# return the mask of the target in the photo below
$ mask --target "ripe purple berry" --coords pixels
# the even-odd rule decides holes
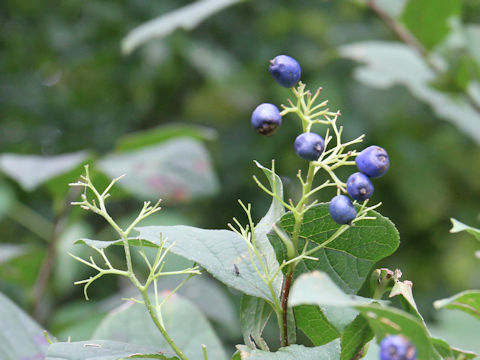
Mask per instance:
[[[298,62],[293,58],[289,56],[285,55],[279,55],[270,61],[269,71],[276,81],[281,85],[285,87],[289,88],[293,86],[299,81],[301,74],[301,68]]]
[[[362,173],[358,172],[350,175],[347,181],[347,191],[350,196],[354,199],[359,201],[363,201],[370,198],[374,192],[374,188],[372,183],[368,177]]]
[[[343,195],[338,195],[331,199],[330,203],[329,208],[330,215],[335,222],[339,224],[350,224],[352,220],[354,220],[357,214],[357,212],[354,206],[351,201],[347,196]]]
[[[387,171],[390,165],[389,158],[387,152],[382,148],[374,145],[368,147],[359,153],[356,159],[356,164],[359,171],[363,173],[369,177],[375,178],[384,175]]]
[[[319,157],[323,151],[325,143],[323,138],[319,135],[311,132],[306,132],[308,133],[303,133],[298,136],[297,137],[294,143],[294,147],[295,151],[299,156],[305,160],[312,161],[318,160]]]
[[[272,135],[278,128],[281,125],[282,119],[280,112],[276,106],[272,104],[268,103],[263,103],[256,107],[252,114],[251,118],[251,122],[253,126],[257,131],[259,133],[263,135]]]
[[[416,360],[416,350],[412,343],[403,335],[389,335],[382,340],[380,344],[380,360]]]

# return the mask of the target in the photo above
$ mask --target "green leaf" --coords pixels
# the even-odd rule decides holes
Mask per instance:
[[[129,174],[119,182],[118,186],[141,199],[156,199],[161,198],[165,201],[172,203],[184,202],[215,195],[219,187],[218,180],[213,170],[208,152],[200,141],[185,136],[168,140],[160,144],[126,152],[110,154],[98,161],[98,168],[110,177],[115,178],[125,174]]]
[[[450,230],[450,233],[456,233],[460,232],[465,231],[472,235],[478,240],[480,241],[480,229],[475,228],[465,224],[451,217],[452,227]]]
[[[264,255],[265,261],[268,271],[272,274],[278,270],[279,266],[274,250],[267,236],[267,235],[271,230],[273,225],[284,215],[285,211],[283,205],[277,199],[273,198],[270,207],[266,214],[255,227],[255,235],[256,245],[259,251]],[[279,176],[275,174],[269,169],[264,167],[256,161],[255,162],[256,166],[261,169],[268,180],[272,189],[283,199],[283,187],[282,182]],[[280,272],[274,281],[274,287],[279,293],[283,282],[283,277]],[[273,161],[271,166],[274,166]]]
[[[113,341],[97,340],[93,341],[69,342],[65,342],[55,343],[50,346],[45,360],[112,360],[140,358],[141,359],[151,359],[174,360],[179,358],[156,347]]]
[[[440,359],[429,339],[429,335],[422,322],[415,317],[407,313],[397,309],[372,304],[370,305],[361,305],[355,307],[367,320],[374,331],[378,340],[382,340],[385,336],[393,334],[402,334],[408,338],[413,343],[417,350],[418,359]]]
[[[199,0],[190,4],[160,16],[143,24],[129,32],[126,37],[122,40],[122,51],[125,55],[131,53],[135,48],[152,39],[165,37],[177,29],[191,30],[192,29],[209,17],[225,8],[235,4],[242,0]]]
[[[358,311],[352,308],[353,306],[367,303],[374,300],[346,294],[334,283],[326,273],[315,271],[314,272],[300,275],[294,283],[291,289],[289,300],[289,306],[294,306],[296,310],[300,305],[317,305],[326,317],[326,321],[322,319],[316,321],[309,324],[304,321],[302,316],[299,320],[299,326],[310,338],[315,331],[314,326],[319,326],[317,332],[326,328],[330,329],[328,335],[333,337],[334,333],[332,327],[336,330],[338,334],[344,332],[345,328],[358,316]],[[323,342],[323,333],[316,336],[316,341]]]
[[[461,360],[474,359],[476,356],[476,354],[472,352],[466,351],[451,347],[445,340],[431,337],[430,340],[436,350],[444,359]]]
[[[171,252],[191,260],[199,264],[217,279],[225,284],[252,296],[262,298],[268,301],[272,298],[268,287],[258,275],[250,260],[249,251],[243,238],[232,231],[224,230],[207,230],[193,227],[177,225],[179,226],[154,226],[140,227],[136,229],[139,233],[139,238],[158,244],[162,237],[166,242],[166,247],[175,242]],[[260,263],[255,259],[256,267],[261,268]],[[236,271],[235,266],[238,270],[238,276]]]
[[[358,305],[368,301],[356,296],[347,294],[331,279],[327,273],[316,271],[310,273],[306,273],[299,276],[294,283],[291,289],[289,299],[289,306],[294,306],[306,304],[325,305],[341,307]]]
[[[4,244],[0,244],[0,264],[8,262],[8,261],[17,257],[23,255],[28,251],[28,247],[24,245],[14,244],[2,243]]]
[[[446,37],[450,30],[449,22],[454,17],[458,17],[461,12],[461,0],[444,0],[440,1],[434,0],[409,0],[404,10],[402,17],[403,21],[410,31],[427,49],[431,49]]]
[[[353,359],[374,336],[374,334],[367,321],[363,316],[359,315],[355,319],[352,323],[349,324],[342,335],[341,340],[341,360],[349,360]]]
[[[320,307],[312,305],[302,305],[294,307],[295,319],[298,327],[312,342],[316,346],[323,345],[341,336],[340,335],[339,331],[330,323]]]
[[[436,79],[436,75],[411,48],[405,45],[397,43],[376,41],[366,41],[343,46],[339,49],[342,56],[366,64],[355,70],[354,76],[361,82],[370,86],[384,89],[396,85],[406,86],[414,96],[431,106],[433,110],[438,116],[451,122],[469,137],[480,143],[480,128],[477,124],[480,116],[463,95],[449,95],[433,88],[429,84]]]
[[[14,180],[26,191],[31,191],[48,181],[73,169],[87,160],[89,155],[84,151],[53,156],[22,155],[16,154],[9,154],[5,153],[0,156],[0,170]]]
[[[128,151],[158,144],[177,137],[188,137],[199,141],[208,140],[213,140],[217,138],[217,133],[212,129],[201,126],[189,124],[169,124],[154,128],[126,135],[117,140],[115,147],[117,151]]]
[[[53,271],[53,276],[56,290],[63,294],[71,292],[75,289],[73,283],[84,275],[88,270],[84,265],[74,259],[68,254],[73,252],[76,240],[82,235],[89,235],[93,233],[93,231],[89,224],[82,221],[78,221],[72,224],[62,231],[57,246],[57,254]],[[83,258],[88,258],[87,251],[80,251],[75,253],[76,255]]]
[[[83,238],[75,241],[75,244],[83,244],[93,248],[101,249],[105,249],[113,245],[123,245],[123,241],[121,239],[112,241],[95,240],[91,239]],[[157,248],[159,245],[160,241],[155,242],[143,239],[135,238],[129,238],[128,243],[132,246],[139,246]]]
[[[270,305],[263,299],[243,294],[240,306],[240,324],[245,344],[246,344],[253,349],[259,348],[268,351],[268,346],[262,336],[263,331],[267,322],[273,311]]]
[[[317,347],[307,347],[300,345],[291,345],[287,347],[281,348],[276,352],[269,352],[258,350],[253,350],[243,345],[238,345],[239,353],[240,357],[236,358],[240,359],[271,360],[290,360],[294,359],[303,360],[340,360],[340,344],[338,340],[334,340],[328,344]]]
[[[365,281],[373,265],[381,259],[391,254],[397,249],[399,242],[398,232],[391,221],[373,210],[369,216],[375,216],[377,220],[363,220],[356,223],[337,238],[311,255],[319,260],[304,260],[297,268],[299,272],[308,272],[314,270],[324,271],[345,291],[349,293],[356,293]],[[306,212],[300,231],[300,239],[298,247],[300,253],[303,249],[305,240],[310,240],[307,248],[311,249],[325,242],[341,227],[330,218],[327,202],[313,207]],[[280,264],[285,259],[286,248],[276,234],[271,234],[270,238],[277,253],[277,258]],[[288,232],[293,232],[294,220],[292,213],[286,213],[280,221],[280,226]]]
[[[21,309],[14,304],[10,299],[0,293],[0,358],[4,360],[35,359],[43,359],[49,346],[44,335],[42,328]]]
[[[166,330],[180,349],[184,352],[187,357],[193,360],[203,360],[201,344],[206,344],[209,358],[221,360],[227,358],[222,346],[211,326],[200,311],[189,301],[176,294],[161,307],[161,312]],[[94,333],[93,338],[133,343],[138,345],[151,346],[168,349],[169,345],[155,326],[144,305],[132,302],[128,302],[108,314]]]
[[[404,310],[411,314],[415,316],[425,325],[425,322],[418,309],[414,299],[412,291],[413,284],[410,280],[400,281],[397,277],[394,280],[395,283],[390,293],[389,297],[391,298],[395,296],[400,296],[400,301]]]
[[[445,308],[450,309],[455,309],[463,311],[479,319],[480,321],[480,290],[468,290],[445,299],[434,301],[434,307],[437,309]]]

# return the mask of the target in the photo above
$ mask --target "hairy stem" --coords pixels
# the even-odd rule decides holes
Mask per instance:
[[[288,323],[287,319],[288,315],[288,302],[289,294],[292,283],[294,270],[294,266],[290,266],[289,271],[285,279],[283,288],[282,293],[282,302],[281,300],[282,310],[283,331],[282,340],[282,346],[289,346],[288,331]]]

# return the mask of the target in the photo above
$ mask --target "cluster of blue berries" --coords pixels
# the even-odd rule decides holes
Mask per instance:
[[[382,340],[380,344],[380,360],[416,360],[416,350],[412,343],[403,335],[389,335]]]
[[[299,81],[301,74],[301,68],[298,62],[291,57],[284,55],[279,55],[270,61],[269,71],[277,82],[281,85],[288,88],[292,87]],[[281,125],[282,119],[279,109],[275,105],[268,103],[263,103],[256,108],[252,113],[251,122],[254,128],[262,135],[272,135],[278,128]]]
[[[347,192],[353,200],[364,201],[370,198],[373,194],[374,188],[370,178],[376,178],[382,176],[387,172],[390,164],[387,152],[382,148],[378,146],[369,146],[358,154],[355,162],[359,171],[349,176],[347,183]],[[333,220],[340,224],[349,224],[356,217],[357,212],[351,200],[345,195],[337,195],[331,200],[329,208],[330,214]]]
[[[370,146],[358,154],[355,162],[359,171],[351,175],[347,180],[346,189],[351,198],[358,201],[365,201],[372,196],[374,188],[370,178],[381,177],[389,168],[389,158],[387,153],[384,149],[377,146]],[[293,87],[299,82],[301,74],[301,67],[295,59],[286,55],[279,55],[270,61],[269,72],[280,85],[289,88]],[[282,114],[276,106],[270,103],[263,103],[256,107],[251,116],[251,122],[254,128],[262,135],[272,135],[278,129],[282,122]],[[310,132],[308,128],[305,132],[297,136],[294,143],[294,149],[298,156],[307,161],[318,161],[325,148],[325,140],[318,134]],[[350,198],[345,195],[337,195],[331,201],[329,209],[332,219],[339,224],[349,224],[357,217],[357,211]]]

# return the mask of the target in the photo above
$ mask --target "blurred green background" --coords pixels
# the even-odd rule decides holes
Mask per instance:
[[[457,7],[443,19],[447,32],[431,44],[429,34],[412,29],[435,61],[437,55],[442,71],[425,84],[436,94],[420,92],[419,85],[392,81],[381,84],[391,73],[381,73],[382,64],[392,65],[399,78],[415,72],[406,61],[392,62],[376,47],[361,58],[380,61],[375,79],[358,73],[359,65],[343,46],[376,40],[401,45],[395,34],[361,1],[244,1],[209,17],[192,31],[178,30],[163,38],[150,40],[128,55],[121,55],[121,41],[130,30],[151,18],[190,3],[181,0],[59,1],[4,0],[0,4],[0,212],[0,290],[16,301],[54,333],[88,337],[101,315],[80,322],[82,311],[92,305],[101,309],[107,299],[125,286],[113,279],[103,279],[92,288],[93,305],[82,302],[82,288],[70,285],[87,271],[65,255],[76,238],[90,236],[105,240],[113,236],[102,221],[64,205],[68,197],[68,182],[77,179],[83,163],[92,163],[98,183],[126,169],[130,183],[116,193],[111,203],[112,213],[127,220],[138,210],[142,201],[164,197],[163,210],[150,223],[185,224],[208,228],[225,228],[233,216],[244,219],[236,199],[253,203],[257,219],[267,210],[269,199],[253,182],[251,176],[259,173],[252,160],[268,165],[274,158],[289,196],[296,196],[296,170],[307,165],[295,155],[292,144],[301,127],[292,116],[286,117],[280,130],[272,137],[260,137],[250,126],[250,113],[260,102],[285,103],[291,92],[277,85],[267,72],[268,60],[281,53],[295,57],[303,67],[302,79],[311,90],[323,86],[322,99],[328,99],[331,110],[341,109],[346,139],[366,133],[365,146],[377,144],[387,149],[392,160],[388,175],[375,181],[374,202],[384,202],[380,211],[395,223],[402,237],[399,251],[378,266],[402,269],[405,278],[413,281],[418,306],[432,323],[440,316],[432,308],[433,301],[469,288],[480,288],[480,266],[473,254],[478,245],[465,234],[450,235],[450,216],[477,227],[480,219],[480,134],[480,111],[467,100],[466,93],[479,104],[480,54],[480,2],[473,0],[449,1]],[[39,273],[53,228],[59,241],[52,272],[40,299],[35,299]],[[34,183],[46,166],[39,158],[14,157],[10,154],[52,156],[83,151],[59,164],[52,159],[50,172]],[[403,16],[392,10],[392,2],[381,1],[392,16]],[[242,341],[230,326],[232,343]],[[132,166],[126,159],[131,151],[137,151]],[[458,37],[468,31],[471,36],[463,42]],[[322,194],[319,200],[328,201],[332,194]],[[184,167],[177,168],[176,153]],[[158,180],[143,177],[158,173]],[[425,31],[438,31],[431,23]],[[236,294],[226,293],[236,303]]]

